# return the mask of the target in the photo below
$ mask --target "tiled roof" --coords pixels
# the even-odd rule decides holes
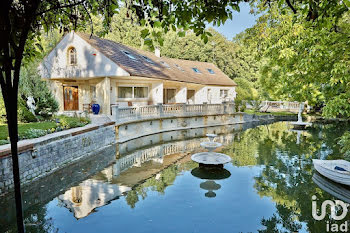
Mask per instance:
[[[153,53],[133,48],[110,40],[104,39],[84,33],[78,32],[76,34],[86,41],[91,45],[133,76],[137,76],[160,79],[192,83],[208,85],[236,86],[235,82],[231,79],[212,63],[194,61],[155,56]],[[192,68],[197,68],[201,73],[196,73]],[[208,69],[214,70],[214,74],[211,74]],[[129,58],[128,54],[136,58],[136,59]]]

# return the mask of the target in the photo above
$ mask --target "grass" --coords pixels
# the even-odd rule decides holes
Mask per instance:
[[[19,123],[18,126],[19,135],[21,135],[25,133],[28,129],[40,129],[45,130],[57,127],[55,122],[47,121],[48,122],[43,122],[25,123]],[[6,124],[0,124],[0,140],[6,140],[8,137],[8,129]]]
[[[60,116],[59,119],[60,123],[58,124],[54,121],[35,122],[31,123],[18,123],[18,134],[20,139],[24,139],[35,138],[42,136],[46,134],[64,130],[77,127],[80,127],[90,123],[90,120],[86,118],[69,117],[65,116]],[[6,124],[0,124],[0,145],[10,143],[7,141],[8,137],[8,129]],[[38,129],[40,131],[34,131]]]
[[[297,115],[297,113],[287,112],[257,112],[251,109],[247,109],[243,112],[250,114],[263,115],[273,115],[278,116],[293,115]]]

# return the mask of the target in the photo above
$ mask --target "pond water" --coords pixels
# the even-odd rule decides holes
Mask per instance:
[[[333,183],[316,174],[312,165],[312,158],[333,159],[343,158],[337,143],[339,137],[350,128],[348,124],[316,124],[307,131],[292,131],[287,122],[278,122],[243,130],[222,128],[215,129],[220,136],[216,139],[224,145],[216,151],[227,154],[232,157],[232,163],[226,164],[223,170],[202,170],[190,158],[191,154],[200,151],[199,143],[208,139],[201,137],[170,142],[129,150],[135,147],[135,142],[131,141],[117,148],[114,146],[83,162],[69,167],[30,186],[24,188],[25,218],[27,232],[72,232],[76,233],[101,232],[130,232],[134,233],[155,232],[221,232],[324,232],[334,223],[343,224],[349,215],[342,222],[330,219],[331,212],[328,208],[324,220],[317,221],[312,216],[312,196],[316,195],[319,208],[323,200],[350,199],[350,189]],[[0,232],[15,232],[15,217],[12,197],[2,197],[0,203]],[[342,190],[344,197],[333,193],[333,189]]]

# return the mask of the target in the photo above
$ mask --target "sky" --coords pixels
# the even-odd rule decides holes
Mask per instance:
[[[252,27],[255,23],[258,16],[249,13],[250,11],[250,7],[248,3],[242,3],[238,6],[240,6],[240,12],[234,11],[233,14],[233,19],[231,20],[227,20],[224,25],[222,25],[219,27],[213,27],[211,23],[207,26],[212,27],[225,36],[226,36],[227,39],[232,40],[233,37],[248,28]]]

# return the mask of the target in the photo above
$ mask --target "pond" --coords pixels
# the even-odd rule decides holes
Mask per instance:
[[[200,151],[199,143],[208,139],[200,137],[190,139],[169,141],[165,143],[135,147],[135,142],[131,141],[117,147],[106,148],[106,151],[78,164],[70,166],[24,189],[25,220],[27,232],[136,232],[211,232],[215,233],[236,232],[325,232],[335,223],[341,226],[349,216],[340,222],[330,219],[331,212],[328,208],[326,216],[323,220],[315,220],[312,216],[312,196],[316,195],[319,209],[323,200],[350,199],[350,189],[335,184],[315,173],[312,164],[312,158],[332,159],[344,158],[337,143],[338,139],[350,126],[344,123],[332,124],[317,124],[305,131],[293,131],[287,121],[247,128],[243,130],[225,128],[223,135],[220,128],[215,129],[220,136],[216,139],[224,144],[217,151],[229,155],[232,159],[232,163],[226,164],[223,170],[202,170],[190,158],[191,154]],[[15,232],[15,218],[12,196],[1,197],[0,206],[0,232]],[[333,193],[334,189],[344,192],[344,197]]]

